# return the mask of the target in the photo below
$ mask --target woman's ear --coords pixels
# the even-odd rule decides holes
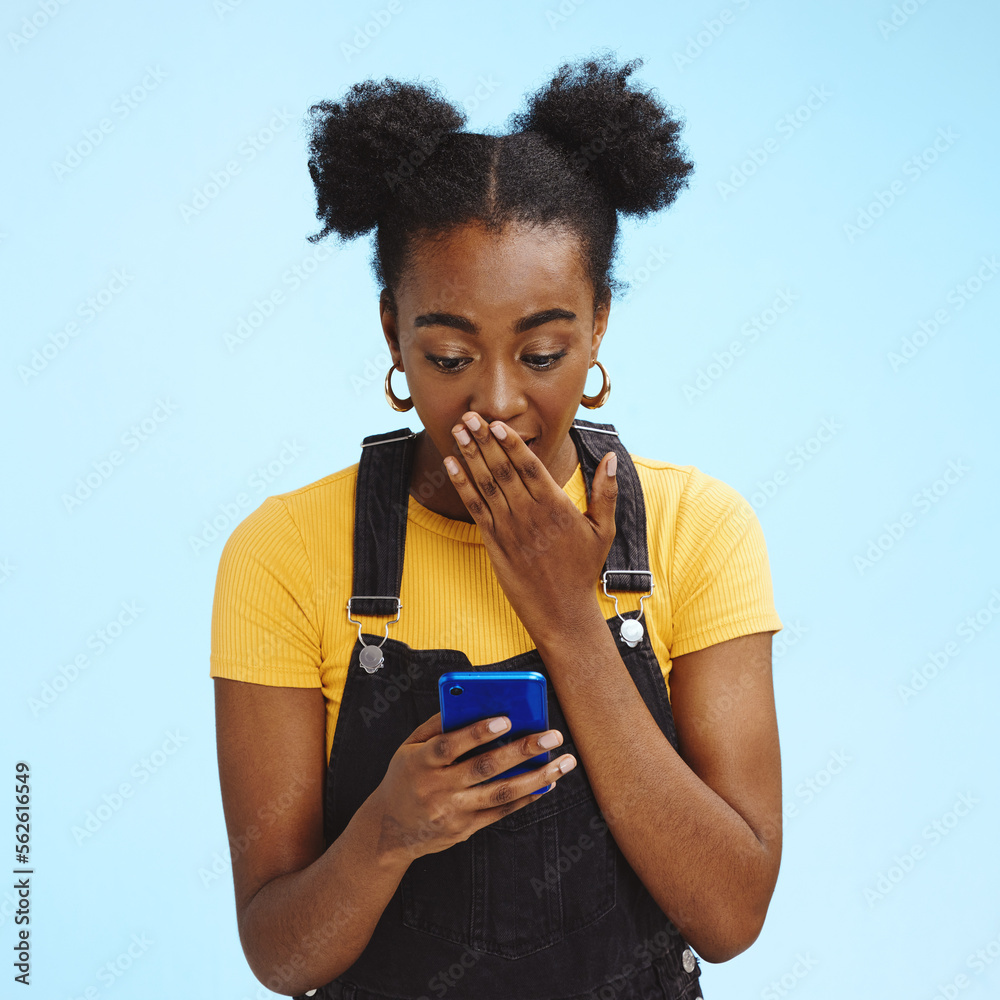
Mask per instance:
[[[400,371],[404,370],[402,366],[402,358],[399,343],[396,309],[391,293],[387,289],[383,289],[380,298],[380,319],[384,335],[394,364]]]
[[[610,303],[610,296],[599,301],[595,307],[594,314],[594,326],[591,345],[591,358],[596,359],[600,345],[608,325],[611,301]]]

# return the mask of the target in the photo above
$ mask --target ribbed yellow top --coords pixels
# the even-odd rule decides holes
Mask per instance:
[[[346,604],[352,593],[354,505],[358,463],[304,487],[267,499],[235,528],[221,554],[214,599],[211,634],[210,676],[275,686],[323,688],[327,708],[326,747],[328,761],[348,668],[359,627],[347,621]],[[631,455],[644,493],[650,562],[656,587],[643,604],[643,621],[668,687],[671,658],[739,636],[783,628],[774,606],[768,558],[760,524],[751,505],[730,486],[693,468]],[[535,648],[498,582],[477,525],[437,515],[410,495],[399,621],[389,626],[389,636],[417,648],[450,648],[464,651],[473,665],[492,664]],[[563,489],[581,511],[587,510],[585,484],[579,464]],[[619,612],[627,617],[638,610],[641,593],[618,592]],[[364,632],[384,636],[387,617],[361,616]],[[605,619],[616,610],[598,582],[595,589]]]

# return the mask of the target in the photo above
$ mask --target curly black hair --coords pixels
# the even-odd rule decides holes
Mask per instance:
[[[309,167],[323,229],[307,238],[313,243],[336,231],[343,243],[378,227],[371,263],[375,278],[387,292],[390,307],[395,309],[394,293],[420,240],[443,235],[452,227],[475,220],[496,231],[510,223],[562,227],[576,233],[597,306],[623,287],[609,272],[617,250],[618,213],[640,217],[671,204],[693,169],[677,139],[683,123],[649,93],[627,87],[627,77],[643,63],[638,57],[620,66],[608,51],[603,56],[561,66],[549,84],[526,100],[525,109],[510,116],[511,134],[497,135],[462,132],[466,116],[432,88],[388,78],[354,84],[340,102],[323,101],[310,107]]]

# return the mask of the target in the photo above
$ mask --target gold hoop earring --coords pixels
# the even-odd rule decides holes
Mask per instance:
[[[400,399],[394,395],[391,385],[391,375],[396,366],[392,365],[387,373],[385,381],[385,392],[386,398],[389,404],[394,410],[402,412],[409,410],[413,407],[412,397],[408,397],[404,400]]]
[[[593,409],[600,407],[607,401],[611,387],[609,375],[603,365],[599,361],[595,359],[594,363],[602,370],[602,387],[599,393],[593,396],[583,395],[580,401],[582,405],[588,408]]]

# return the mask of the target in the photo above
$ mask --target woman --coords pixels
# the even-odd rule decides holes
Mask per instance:
[[[596,409],[607,399],[611,380],[596,356],[608,324],[618,212],[640,216],[671,203],[692,168],[676,145],[680,126],[652,96],[626,86],[638,60],[619,67],[608,57],[562,68],[503,137],[463,133],[456,109],[427,89],[390,80],[355,85],[342,102],[315,105],[309,164],[325,229],[347,239],[377,228],[373,266],[381,286],[380,321],[393,360],[385,393],[394,410],[414,409],[425,429],[402,428],[366,436],[358,463],[301,489],[269,499],[235,529],[222,554],[213,613],[212,653],[222,794],[232,851],[240,939],[252,970],[269,989],[288,995],[381,1000],[404,998],[700,997],[698,955],[720,963],[749,947],[760,931],[776,880],[781,850],[780,764],[770,667],[771,634],[778,629],[764,541],[752,507],[730,487],[696,469],[630,455],[610,425],[576,418],[579,403]],[[547,677],[551,730],[452,762],[497,737],[488,719],[443,735],[435,683],[444,670],[536,669]],[[550,764],[510,779],[483,781],[554,745]],[[595,364],[603,374],[602,391],[585,397],[586,371]],[[394,369],[405,373],[410,398],[397,398],[389,380]]]

